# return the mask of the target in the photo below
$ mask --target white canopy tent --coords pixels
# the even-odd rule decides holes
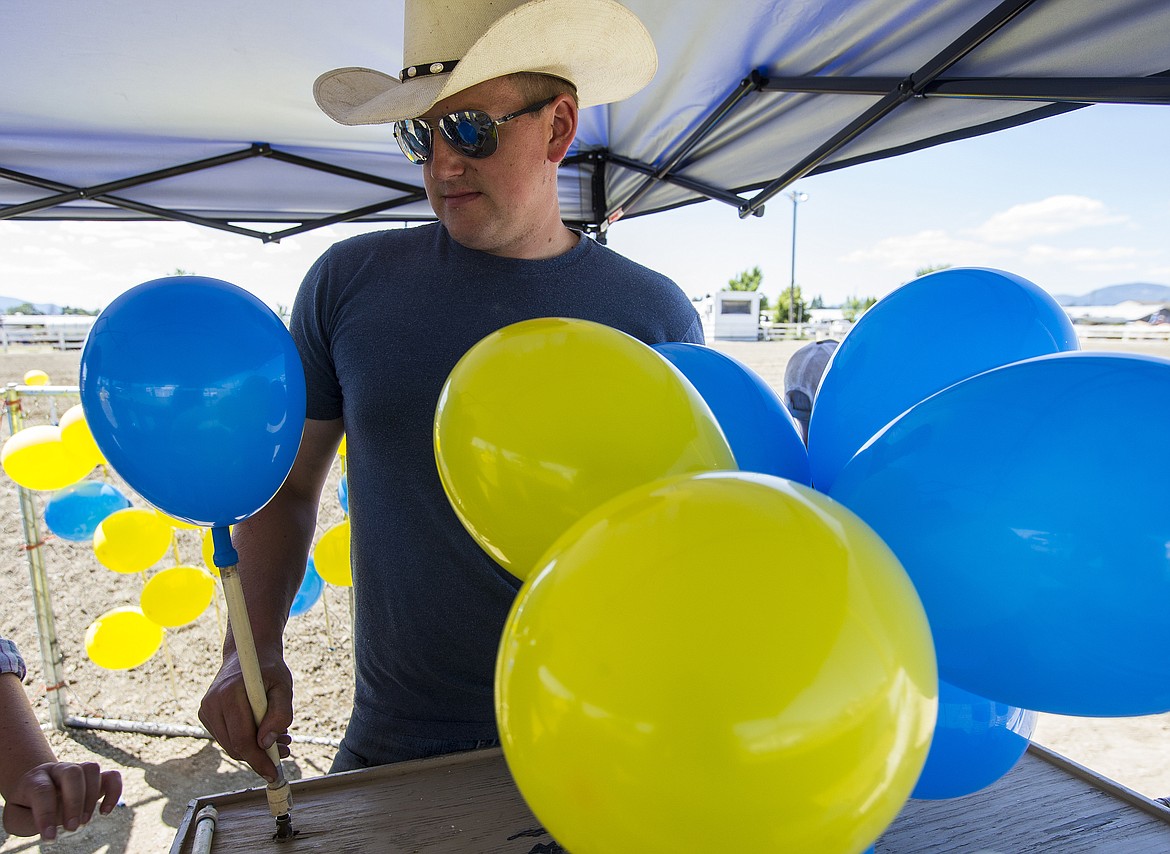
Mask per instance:
[[[597,234],[621,217],[643,215],[709,198],[732,204],[740,216],[759,215],[768,199],[806,175],[1004,128],[1093,103],[1170,104],[1170,4],[1164,0],[809,0],[627,0],[657,40],[661,66],[650,87],[626,102],[584,110],[577,144],[562,174],[561,199],[565,219]],[[310,88],[319,72],[342,65],[363,65],[394,73],[401,65],[402,3],[349,0],[331,4],[301,0],[266,5],[217,0],[188,3],[123,0],[47,0],[0,5],[0,219],[178,219],[270,240],[340,221],[433,219],[421,187],[421,174],[400,153],[387,126],[337,126],[315,107]]]

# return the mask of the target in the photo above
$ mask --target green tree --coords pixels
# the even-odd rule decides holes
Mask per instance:
[[[763,275],[759,266],[755,266],[750,270],[746,270],[729,280],[728,285],[728,289],[735,291],[758,291],[762,283]]]
[[[876,298],[871,296],[863,298],[859,298],[854,295],[846,299],[842,307],[842,314],[844,319],[849,322],[854,322],[870,307],[876,303]]]
[[[792,315],[793,322],[802,323],[807,320],[809,307],[805,302],[802,295],[801,287],[797,284],[791,293],[795,297]],[[778,323],[789,323],[789,309],[790,291],[786,287],[779,294],[774,314],[774,321]]]
[[[43,315],[44,313],[29,302],[25,302],[11,307],[4,313],[11,315]]]
[[[948,263],[942,264],[934,264],[919,268],[915,272],[915,277],[917,278],[942,270],[949,269],[952,265]]]
[[[62,315],[96,316],[99,313],[98,310],[89,310],[77,307],[66,306],[62,308]]]
[[[815,309],[821,309],[825,308],[822,296],[819,294],[815,296],[808,306],[810,310]]]

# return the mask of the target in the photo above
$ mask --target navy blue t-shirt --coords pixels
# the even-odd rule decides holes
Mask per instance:
[[[700,320],[690,301],[672,281],[619,255],[583,235],[571,251],[550,260],[508,259],[470,250],[453,241],[441,224],[364,234],[333,245],[310,269],[294,304],[291,328],[306,369],[309,419],[345,419],[355,603],[355,705],[351,725],[436,739],[495,739],[493,691],[494,660],[502,628],[520,582],[489,558],[461,525],[442,490],[433,452],[433,423],[440,390],[460,357],[485,336],[513,322],[540,317],[573,317],[607,324],[650,344],[671,341],[703,342]]]

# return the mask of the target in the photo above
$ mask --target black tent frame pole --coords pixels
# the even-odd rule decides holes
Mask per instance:
[[[607,210],[603,227],[619,220],[626,209],[631,207],[654,186],[660,181],[665,179],[687,154],[713,131],[715,127],[728,116],[739,103],[750,94],[760,89],[765,81],[764,77],[758,70],[754,70],[740,82],[735,90],[724,99],[676,148],[665,160],[655,167],[653,172],[620,204]],[[614,157],[611,152],[610,159]]]
[[[920,88],[922,97],[1094,104],[1159,105],[1170,103],[1170,76],[1164,73],[1143,78],[940,78]],[[804,77],[800,78],[770,78],[761,91],[830,94],[886,95],[903,82],[899,79],[880,77],[835,78]]]
[[[96,185],[82,188],[0,167],[0,178],[49,191],[54,194],[36,200],[0,208],[0,220],[10,219],[77,201],[87,200],[139,213],[152,218],[180,221],[259,239],[266,243],[328,225],[348,221],[426,199],[425,191],[422,187],[326,163],[275,149],[269,143],[254,143],[247,148],[221,155]],[[391,189],[404,195],[319,219],[303,221],[297,226],[276,232],[266,232],[237,225],[225,220],[206,217],[138,202],[113,194],[120,191],[175,177],[189,174],[256,157],[266,157],[295,166]]]
[[[740,218],[755,214],[770,199],[791,184],[811,171],[826,158],[852,141],[873,125],[911,98],[922,97],[922,90],[951,67],[1023,12],[1038,0],[1005,0],[913,74],[901,81],[876,103],[781,176],[766,186],[740,208]]]

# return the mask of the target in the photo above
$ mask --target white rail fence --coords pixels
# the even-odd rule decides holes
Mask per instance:
[[[83,315],[2,315],[0,319],[0,344],[7,353],[12,345],[46,345],[59,350],[76,350],[82,348],[96,317]]]

